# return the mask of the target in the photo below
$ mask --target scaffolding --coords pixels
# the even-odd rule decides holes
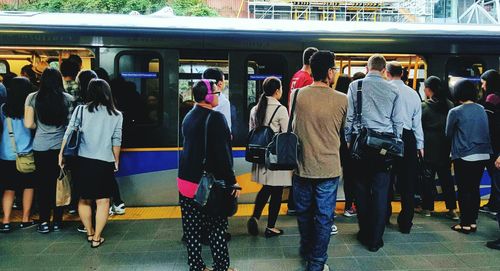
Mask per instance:
[[[260,0],[248,0],[248,14],[249,18],[260,19],[282,19],[305,20],[344,21],[371,21],[394,22],[432,22],[434,15],[434,5],[437,0],[311,0],[307,1],[273,0],[264,1]]]

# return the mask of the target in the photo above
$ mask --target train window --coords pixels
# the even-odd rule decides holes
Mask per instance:
[[[446,66],[446,74],[448,81],[448,85],[450,92],[457,81],[464,78],[469,80],[473,82],[476,86],[479,91],[480,87],[480,78],[481,74],[485,71],[485,66],[484,62],[476,57],[453,57],[448,60]],[[482,93],[478,91],[478,93]]]
[[[8,70],[8,63],[4,60],[0,60],[0,74],[7,74]]]

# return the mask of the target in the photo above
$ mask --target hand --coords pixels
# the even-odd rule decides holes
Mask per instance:
[[[236,198],[238,198],[241,194],[241,190],[242,188],[237,184],[234,185],[235,188],[231,194],[232,195]]]
[[[64,159],[62,153],[60,153],[58,157],[58,166],[59,164],[60,168],[64,168],[65,164],[64,163]]]
[[[119,161],[115,161],[114,163],[115,165],[114,172],[117,172],[119,169]]]
[[[424,156],[424,149],[421,149],[417,151],[417,156],[420,156],[422,159]]]
[[[500,155],[495,162],[495,165],[497,169],[500,169]]]

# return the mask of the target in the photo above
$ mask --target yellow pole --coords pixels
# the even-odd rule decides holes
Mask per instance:
[[[237,18],[239,18],[242,11],[245,0],[242,0],[241,2],[237,16]]]
[[[351,59],[349,56],[348,63],[348,76],[351,76]]]
[[[413,89],[415,89],[416,91],[417,83],[418,75],[417,77],[418,71],[419,62],[419,58],[417,55],[416,60],[414,68],[413,85]]]

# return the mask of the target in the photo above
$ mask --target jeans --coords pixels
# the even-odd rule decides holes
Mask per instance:
[[[324,179],[316,179],[304,178],[294,175],[293,178],[293,193],[295,201],[299,231],[301,236],[300,247],[300,253],[308,262],[308,271],[322,271],[328,258],[327,251],[330,238],[331,228],[333,223],[339,177]]]

